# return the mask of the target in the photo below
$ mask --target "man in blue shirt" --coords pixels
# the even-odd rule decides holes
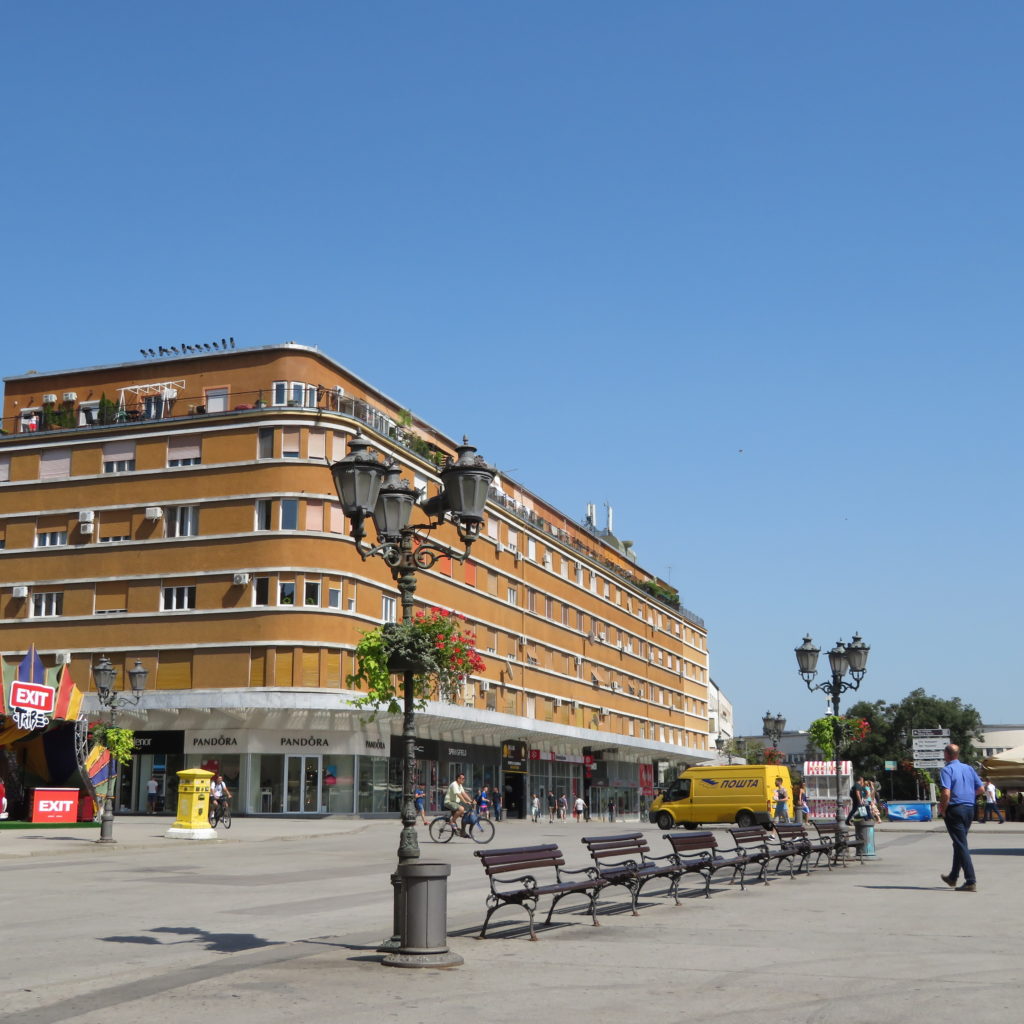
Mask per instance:
[[[953,845],[953,864],[950,874],[940,876],[946,884],[962,892],[976,892],[976,880],[967,840],[969,829],[974,817],[976,798],[984,789],[984,783],[973,768],[959,761],[959,747],[955,744],[950,744],[945,747],[943,754],[946,763],[940,771],[940,792],[938,814],[943,817]],[[956,885],[962,868],[965,884]]]

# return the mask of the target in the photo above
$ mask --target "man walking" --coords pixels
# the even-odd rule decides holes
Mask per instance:
[[[985,813],[984,820],[986,823],[991,820],[992,815],[996,816],[1000,824],[1004,823],[1004,819],[1001,811],[998,805],[996,788],[991,779],[985,781],[984,793],[985,791]]]
[[[858,813],[862,806],[866,808],[866,801],[867,793],[863,777],[858,777],[855,783],[850,790],[851,805],[850,810],[845,820],[846,826],[849,826],[852,819],[864,817],[864,814]]]
[[[973,768],[959,761],[959,747],[955,744],[948,744],[943,751],[945,765],[940,771],[940,791],[938,812],[943,818],[953,846],[953,862],[950,874],[939,876],[947,885],[961,892],[976,892],[976,878],[967,841],[969,829],[973,819],[976,798],[984,789],[984,783]],[[964,877],[964,884],[956,886],[962,869]]]

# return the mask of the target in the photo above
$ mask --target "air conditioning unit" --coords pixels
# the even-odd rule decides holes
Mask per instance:
[[[577,700],[569,700],[568,703],[569,709],[572,711],[576,711],[578,706]]]
[[[603,643],[606,642],[606,636],[607,638],[606,632],[600,632],[598,635],[599,640]]]
[[[249,584],[251,577],[250,573],[246,572],[237,572],[233,574],[233,584],[236,585],[243,586]]]
[[[481,680],[479,686],[481,694],[487,692],[491,689],[491,683],[487,680]]]
[[[28,587],[24,585],[20,585],[12,587],[12,597],[22,599],[27,598],[28,594]]]
[[[71,662],[71,651],[58,651],[55,655],[55,660],[57,665],[68,664]]]
[[[91,536],[94,532],[94,523],[90,521],[86,522],[80,522],[79,527],[80,533],[84,536]]]
[[[553,698],[553,707],[556,711],[562,707],[562,700],[558,698]]]
[[[600,707],[597,709],[600,717],[606,717],[608,714],[608,709],[604,707]]]
[[[611,691],[617,693],[621,691],[620,684],[616,682],[611,682]]]
[[[577,668],[581,667],[582,662],[582,658],[578,656],[574,656],[574,663]]]
[[[57,400],[56,394],[52,393],[42,394],[42,400],[43,404],[55,404]]]
[[[547,568],[552,568],[552,557],[550,553],[545,553],[543,560],[543,565]]]
[[[80,510],[78,513],[78,523],[94,523],[95,512],[92,510]]]
[[[145,507],[145,518],[148,520],[160,520],[163,516],[164,512],[162,507],[155,506]]]

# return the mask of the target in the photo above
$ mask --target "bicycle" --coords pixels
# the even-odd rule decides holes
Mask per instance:
[[[459,827],[452,822],[450,811],[439,815],[432,820],[428,829],[430,837],[435,843],[446,843],[456,836],[464,837]],[[466,823],[470,837],[479,844],[489,843],[495,836],[495,827],[492,821],[476,816],[475,820],[470,821],[464,816],[462,820]]]
[[[215,829],[218,825],[222,825],[226,829],[230,829],[232,820],[231,817],[230,800],[222,799],[213,803],[210,813],[210,826]]]

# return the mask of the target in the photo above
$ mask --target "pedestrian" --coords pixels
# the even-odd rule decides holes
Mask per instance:
[[[490,820],[491,804],[491,797],[488,788],[485,784],[481,790],[478,797],[478,807],[481,817],[487,820]]]
[[[586,804],[582,796],[578,795],[575,799],[574,804],[574,815],[578,823],[582,822],[586,808]]]
[[[414,819],[417,814],[421,818],[421,823],[425,826],[429,825],[425,812],[425,791],[422,783],[417,782],[414,785],[413,797],[414,795]]]
[[[774,799],[775,803],[774,816],[775,820],[785,823],[789,823],[788,803],[789,795],[781,777],[777,777],[775,781]]]
[[[553,823],[556,815],[556,798],[554,793],[550,788],[547,792],[547,807],[549,819],[549,823]]]
[[[866,816],[866,809],[865,805],[866,797],[866,791],[863,777],[858,777],[850,790],[851,805],[850,810],[845,820],[845,823],[848,827],[853,817],[862,818]]]
[[[147,814],[155,814],[157,810],[158,799],[159,795],[159,782],[153,774],[147,783]]]
[[[568,802],[565,794],[564,793],[559,796],[558,810],[559,820],[566,821],[568,814]]]
[[[878,796],[877,783],[873,780],[867,780],[865,784],[868,790],[869,802],[869,814],[876,823],[881,823],[882,818],[880,808],[880,803]]]
[[[998,805],[996,788],[991,779],[985,779],[985,816],[984,821],[987,823],[994,812],[1000,824],[1004,824],[1004,818]]]
[[[941,880],[958,891],[976,892],[976,877],[968,845],[968,833],[973,819],[976,797],[984,791],[985,784],[971,766],[963,764],[959,759],[959,747],[955,744],[948,744],[943,751],[945,765],[940,771],[940,791],[938,812],[943,818],[953,846],[953,861],[950,873],[941,875]],[[964,877],[963,885],[956,886],[962,870]]]
[[[614,798],[609,798],[607,805],[608,819],[610,823],[615,821],[615,802]]]
[[[499,823],[502,819],[502,809],[503,811],[502,795],[501,791],[496,787],[493,791],[493,806],[494,820]]]
[[[539,823],[540,805],[540,801],[538,796],[536,793],[532,795],[531,806],[531,812],[533,823]]]

